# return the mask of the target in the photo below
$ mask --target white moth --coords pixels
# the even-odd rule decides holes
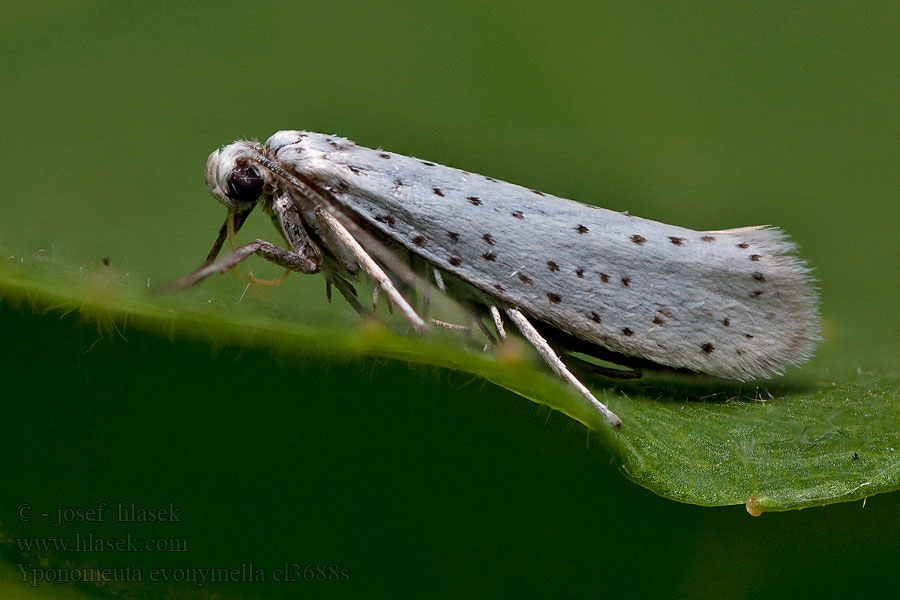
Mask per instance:
[[[782,373],[783,367],[807,361],[818,339],[818,295],[805,264],[792,254],[795,248],[778,228],[756,227],[700,232],[594,207],[469,172],[402,155],[361,147],[344,138],[309,132],[279,131],[264,143],[239,141],[210,154],[205,172],[209,189],[230,211],[204,267],[174,283],[175,287],[188,286],[215,272],[223,272],[254,253],[294,271],[325,274],[329,290],[333,284],[362,313],[362,309],[349,282],[361,268],[391,300],[419,330],[428,326],[393,285],[389,274],[410,282],[409,258],[426,261],[433,270],[439,289],[449,288],[467,307],[492,315],[500,337],[504,336],[501,313],[508,317],[554,369],[589,399],[614,427],[621,422],[571,374],[544,337],[562,341],[566,348],[607,357],[634,357],[657,364],[743,381]],[[227,233],[237,230],[257,203],[273,216],[291,250],[260,240],[235,249],[227,258],[213,264]]]

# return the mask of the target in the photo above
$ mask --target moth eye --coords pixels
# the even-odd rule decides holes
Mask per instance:
[[[227,183],[228,195],[230,199],[240,202],[255,202],[262,194],[264,183],[257,169],[252,166],[246,165],[234,168],[229,175],[227,179]]]

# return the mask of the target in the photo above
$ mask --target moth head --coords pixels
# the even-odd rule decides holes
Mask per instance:
[[[227,236],[233,242],[235,233],[239,230],[257,203],[271,193],[273,181],[270,172],[255,161],[262,154],[263,148],[258,142],[239,141],[211,153],[206,163],[206,179],[209,190],[217,200],[227,207],[228,213],[225,223],[221,226],[217,237],[207,257],[205,264],[209,265],[217,258]]]
[[[207,186],[216,199],[230,209],[235,209],[238,213],[248,212],[262,197],[270,183],[267,171],[252,159],[263,150],[257,142],[239,141],[211,153],[206,163],[206,176]]]

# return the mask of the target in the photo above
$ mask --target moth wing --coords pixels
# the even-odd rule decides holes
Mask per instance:
[[[804,263],[791,254],[795,247],[778,228],[749,227],[720,231],[700,232],[598,208],[416,158],[361,147],[343,138],[300,132],[275,141],[269,141],[278,159],[329,192],[343,211],[505,305],[515,307],[578,338],[622,354],[641,357],[661,364],[744,380],[779,373],[785,366],[807,360],[818,338],[817,310],[818,296]]]

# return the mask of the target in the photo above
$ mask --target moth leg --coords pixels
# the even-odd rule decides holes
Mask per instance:
[[[384,291],[389,300],[393,301],[411,324],[420,332],[427,331],[428,326],[396,289],[391,281],[384,272],[366,252],[339,221],[325,211],[317,208],[316,216],[323,228],[329,230],[336,240],[349,250],[356,260],[374,282],[378,286]]]
[[[511,307],[506,309],[506,313],[524,336],[534,347],[551,368],[560,376],[574,387],[583,396],[592,403],[595,407],[614,428],[621,429],[622,421],[603,404],[597,400],[589,390],[571,373],[542,336],[519,310]]]
[[[333,273],[331,269],[327,269],[327,263],[322,270],[326,280],[326,297],[329,304],[332,300],[332,286],[338,287],[339,291],[345,295],[349,293],[350,296],[355,299],[358,295],[354,286],[347,280]]]
[[[592,376],[600,376],[613,379],[640,379],[642,376],[642,372],[638,370],[628,370],[609,368],[592,363],[572,354],[568,354],[569,358],[577,361],[571,369]]]
[[[320,213],[324,212],[321,208],[315,208],[315,217],[319,227],[319,232],[326,245],[331,251],[347,272],[354,276],[358,273],[360,266],[349,249],[345,246],[338,244],[328,224],[325,222]],[[377,304],[377,298],[373,296],[373,305]]]
[[[311,257],[292,252],[266,241],[258,239],[257,240],[236,248],[223,258],[216,262],[202,267],[192,273],[171,282],[165,286],[165,290],[174,291],[184,289],[198,282],[215,273],[223,273],[255,254],[285,268],[304,274],[311,274],[318,273],[321,268],[321,264],[317,256]]]
[[[326,294],[330,303],[331,295],[330,289],[332,285],[337,288],[340,293],[361,317],[366,318],[378,318],[375,314],[364,308],[357,298],[357,292],[351,283],[339,276],[335,276],[330,269],[326,269]]]
[[[465,304],[461,305],[466,315],[467,319],[467,324],[461,325],[441,321],[434,319],[430,319],[431,323],[439,327],[459,331],[466,332],[469,336],[469,343],[477,343],[471,336],[474,330],[473,323],[475,323],[491,344],[497,344],[497,340],[491,331],[486,327],[473,306]],[[439,269],[435,268],[431,268],[431,274],[433,277],[435,285],[442,294],[447,294],[448,290]],[[499,317],[499,311],[496,317],[493,317],[494,313],[497,309],[492,306],[492,317],[495,319],[495,324],[499,323],[498,332],[501,340],[506,338],[502,323],[497,321]],[[430,297],[431,287],[428,282],[426,272],[426,282],[424,296],[426,303]]]
[[[491,305],[490,310],[499,338],[501,341],[506,339],[506,334],[499,310],[495,305]]]
[[[427,313],[430,306],[431,294],[432,286],[428,285],[427,278],[427,274],[425,278],[425,283],[422,295],[422,305],[421,312],[427,316]]]
[[[289,195],[283,192],[279,192],[274,196],[272,204],[273,219],[277,222],[283,236],[295,253],[305,257],[321,266],[323,263],[321,253],[318,247],[312,240],[307,232],[302,219],[302,214]]]
[[[433,325],[442,328],[454,331],[461,331],[468,332],[472,329],[467,325],[461,325],[447,322],[435,319],[430,319],[429,322]]]
[[[225,241],[228,236],[229,221],[227,218],[224,224],[221,226],[216,240],[202,266],[211,265],[217,258]],[[248,209],[239,211],[235,211],[232,217],[232,233],[236,233],[243,225],[253,208],[252,206]]]
[[[488,340],[488,344],[497,345],[497,339],[483,321],[480,315],[472,311],[472,317],[475,323]],[[486,350],[488,346],[486,344],[485,349]]]
[[[466,324],[459,324],[442,321],[433,318],[429,320],[431,324],[444,329],[455,331],[464,334],[466,344],[475,348],[479,348],[482,352],[486,352],[491,344],[497,345],[497,340],[476,314],[466,311]],[[476,325],[487,341],[482,345],[480,339],[473,335],[476,329]]]
[[[373,311],[377,310],[380,294],[381,288],[377,285],[373,287],[372,299],[372,303]],[[389,296],[386,301],[386,305],[389,313],[393,314],[393,304]]]
[[[445,285],[442,277],[438,269],[433,269],[433,274],[435,282],[439,290],[443,293],[447,293],[447,289]]]
[[[446,329],[464,332],[466,336],[467,343],[476,346],[480,346],[480,342],[472,335],[477,327],[485,337],[487,343],[483,346],[482,351],[486,351],[491,344],[495,345],[498,343],[497,339],[484,322],[473,306],[464,303],[460,305],[464,312],[467,322],[464,324],[454,324],[434,319],[430,319],[431,323],[435,325]]]

